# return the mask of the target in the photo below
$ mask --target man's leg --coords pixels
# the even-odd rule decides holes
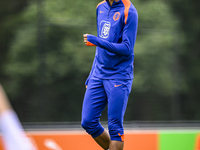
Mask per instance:
[[[99,136],[95,138],[94,138],[97,143],[105,150],[123,150],[124,144],[124,142],[122,141],[110,141],[110,137],[107,131],[103,130],[105,131]]]
[[[81,124],[84,129],[85,129],[87,133],[91,135],[98,144],[104,149],[108,149],[110,140],[108,133],[106,132],[99,122],[100,117],[102,112],[105,108],[107,104],[107,97],[101,80],[97,78],[94,77],[89,80],[89,81],[86,92],[84,98],[82,112],[82,120]]]
[[[123,150],[124,144],[124,142],[122,141],[111,141],[109,146],[109,150]]]
[[[99,136],[93,139],[105,150],[108,150],[109,149],[110,141],[110,137],[107,131],[105,129],[104,132]]]
[[[105,90],[107,94],[108,100],[108,127],[111,140],[111,142],[110,140],[109,150],[123,150],[124,144],[124,134],[123,121],[126,108],[128,100],[129,92],[130,94],[132,84],[132,80],[104,80],[104,84]]]

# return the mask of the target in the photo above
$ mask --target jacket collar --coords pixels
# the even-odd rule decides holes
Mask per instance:
[[[118,0],[117,2],[114,0],[112,6],[110,6],[109,0],[106,0],[106,1],[108,5],[108,6],[113,7],[114,7],[119,4],[120,4],[122,0]]]

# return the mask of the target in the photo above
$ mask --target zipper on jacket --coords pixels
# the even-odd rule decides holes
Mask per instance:
[[[111,8],[110,8],[108,12],[107,17],[109,17],[109,15]]]

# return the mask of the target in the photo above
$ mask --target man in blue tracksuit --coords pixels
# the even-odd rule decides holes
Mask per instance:
[[[116,150],[123,150],[124,142],[124,138],[123,119],[127,104],[129,94],[131,90],[133,78],[133,73],[134,51],[134,47],[136,39],[137,32],[138,16],[137,11],[133,5],[129,0],[104,0],[97,5],[96,13],[97,17],[97,36],[92,35],[88,34],[84,34],[84,41],[87,46],[96,46],[96,52],[91,72],[86,82],[86,87],[87,87],[83,103],[82,114],[82,126],[94,139],[103,149]],[[108,123],[109,135],[104,129],[99,122],[101,114],[104,109],[108,104]]]

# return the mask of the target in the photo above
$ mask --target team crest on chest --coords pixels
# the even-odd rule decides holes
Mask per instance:
[[[103,20],[104,21],[101,21],[100,25],[99,30],[100,34],[99,32],[100,37],[106,39],[109,35],[111,24],[110,22]]]
[[[118,20],[120,16],[120,12],[116,12],[113,17],[113,20],[116,21]]]

